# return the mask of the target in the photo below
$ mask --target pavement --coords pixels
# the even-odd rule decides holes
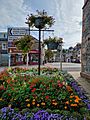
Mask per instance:
[[[90,80],[88,79],[82,78],[80,75],[80,71],[76,72],[78,71],[73,71],[75,72],[69,72],[75,79],[84,89],[86,91],[86,95],[90,100]]]
[[[86,94],[90,100],[90,80],[85,79],[80,76],[80,64],[64,63],[63,64],[63,69],[68,71],[68,73],[70,73],[75,79],[84,89],[86,92]],[[47,63],[47,64],[40,66],[43,67],[50,67],[54,68],[55,66],[55,68],[59,68],[59,63]],[[38,65],[34,65],[26,67],[28,66],[24,65],[22,66],[18,66],[17,67],[28,68],[32,68],[35,67],[33,68],[38,68]],[[4,70],[5,68],[9,68],[7,67],[0,67],[0,72]],[[13,66],[15,67],[17,66],[15,66]]]

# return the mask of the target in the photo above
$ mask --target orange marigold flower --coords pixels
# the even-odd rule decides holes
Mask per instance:
[[[73,98],[75,96],[71,95],[70,98]]]
[[[82,100],[77,96],[74,97],[78,100]]]
[[[69,104],[69,101],[64,102],[67,104]]]
[[[35,102],[32,102],[32,105],[35,105]]]
[[[72,108],[73,107],[75,106],[76,108],[77,104],[71,104]]]
[[[79,100],[77,99],[73,100],[77,103],[79,103]]]

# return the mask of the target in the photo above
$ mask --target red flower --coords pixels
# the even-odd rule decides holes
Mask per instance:
[[[12,89],[13,90],[14,90],[13,86]]]
[[[34,88],[30,91],[35,92],[36,88]]]
[[[0,90],[5,90],[4,86],[2,84],[0,87]]]
[[[43,96],[45,93],[42,93]]]
[[[31,84],[30,88],[32,89],[35,85],[36,84]]]
[[[64,85],[59,83],[58,86],[61,87]]]
[[[49,99],[49,96],[46,96],[46,99]]]

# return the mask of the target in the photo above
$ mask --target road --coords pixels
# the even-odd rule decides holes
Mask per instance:
[[[71,71],[75,71],[80,72],[81,68],[81,64],[79,63],[62,63],[62,69],[69,72]],[[59,62],[56,62],[52,63],[47,63],[46,66],[49,66],[53,68],[55,67],[56,68],[60,68],[60,63]]]
[[[69,72],[72,71],[80,71],[81,69],[81,64],[73,63],[62,63],[62,69]],[[59,70],[60,66],[60,63],[59,62],[55,62],[53,63],[48,63],[44,65],[47,67],[58,68]],[[30,68],[33,67],[39,67],[37,65],[33,65],[35,66],[31,65],[27,67]],[[1,71],[5,68],[8,68],[6,67],[0,67],[0,71]],[[22,67],[26,67],[25,65],[23,66],[19,66]],[[41,66],[43,67],[42,64]],[[15,66],[14,65],[14,67],[15,67]]]

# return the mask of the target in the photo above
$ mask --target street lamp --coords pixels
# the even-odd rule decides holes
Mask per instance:
[[[40,70],[41,58],[41,29],[44,28],[43,18],[41,17],[37,17],[35,20],[35,27],[39,29],[39,44],[38,48],[39,52],[38,63],[38,75],[40,75]]]
[[[9,53],[9,61],[8,65],[10,68],[11,64],[11,52],[12,52],[10,48]]]
[[[60,42],[58,46],[58,48],[60,59],[60,71],[62,71],[62,43],[64,42]]]
[[[25,19],[28,20],[24,23],[28,24],[29,30],[29,36],[30,34],[30,29],[31,21],[29,19],[30,16],[28,15],[29,16]]]
[[[30,35],[30,25],[31,23],[29,19],[29,15],[28,14],[28,18],[25,19],[28,20],[24,23],[28,24],[29,28],[29,37]],[[27,55],[27,66],[28,68],[29,57],[28,52]]]

